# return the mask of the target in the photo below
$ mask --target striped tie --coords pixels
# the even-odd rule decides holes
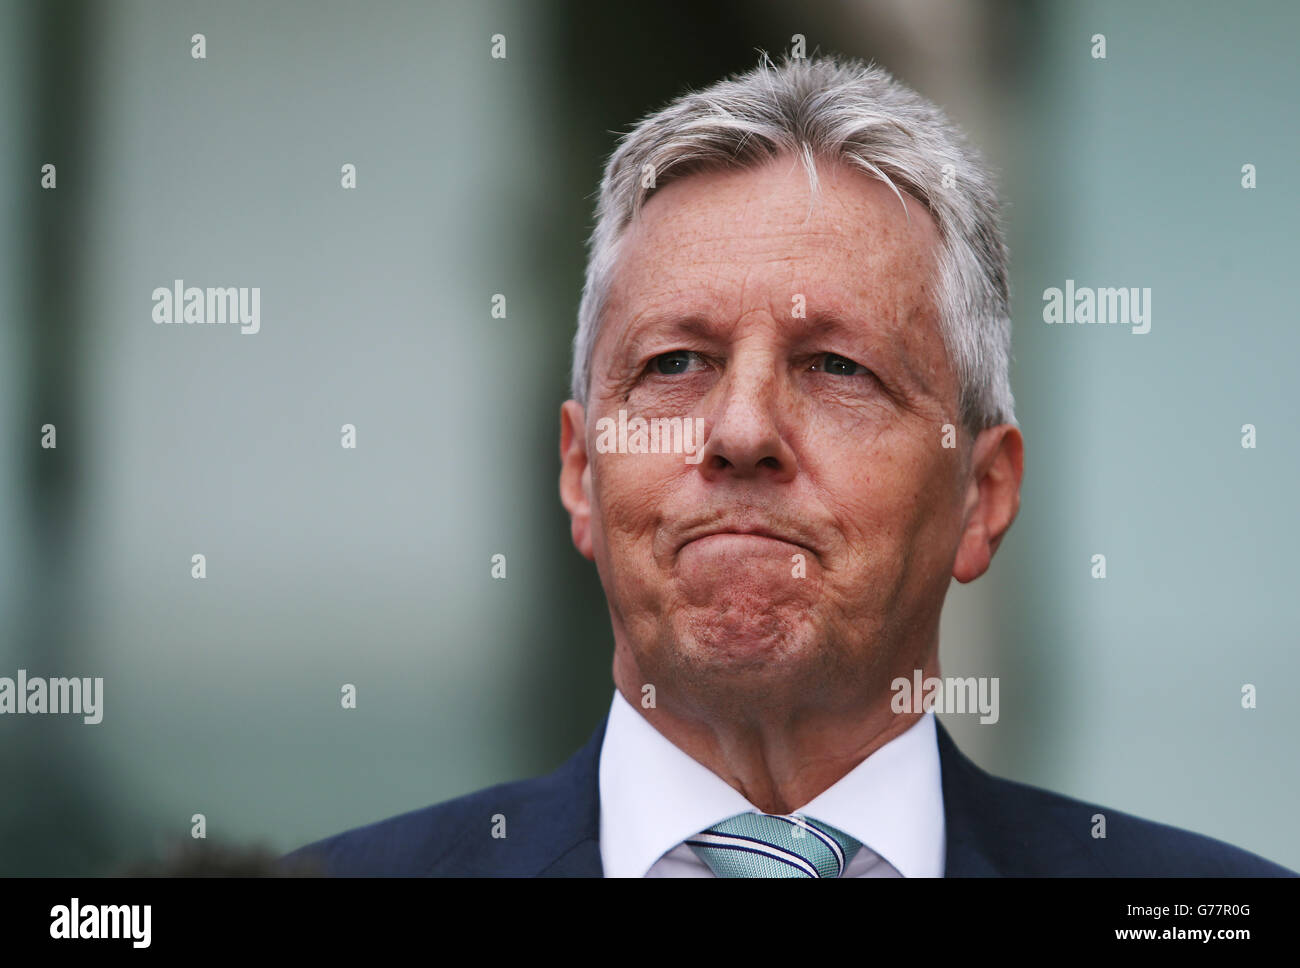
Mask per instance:
[[[861,845],[859,841],[828,825],[795,815],[774,815],[750,812],[727,819],[686,841],[698,857],[719,877],[839,877]]]

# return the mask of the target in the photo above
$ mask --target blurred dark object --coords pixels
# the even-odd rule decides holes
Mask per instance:
[[[265,847],[226,845],[199,840],[177,841],[159,859],[134,865],[123,872],[127,876],[224,876],[244,877],[321,874],[321,868],[305,860],[281,863],[277,853]]]

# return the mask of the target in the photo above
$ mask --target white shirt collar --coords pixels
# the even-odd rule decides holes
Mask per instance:
[[[697,832],[736,814],[757,809],[745,797],[662,735],[615,690],[601,751],[599,766],[600,814],[600,848],[605,877],[644,877],[658,859]],[[944,872],[945,833],[941,776],[934,713],[930,711],[798,811],[850,834],[907,877],[942,877]]]

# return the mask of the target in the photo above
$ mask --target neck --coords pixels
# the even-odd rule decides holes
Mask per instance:
[[[846,700],[841,706],[810,706],[772,702],[739,704],[731,709],[678,704],[661,690],[652,709],[642,703],[641,677],[623,650],[615,650],[614,682],[626,701],[672,743],[727,782],[764,813],[791,813],[809,803],[876,751],[914,725],[924,713],[917,707],[910,713],[893,712],[889,684],[897,676],[911,681],[915,664],[889,678],[865,700]],[[938,675],[937,647],[920,666],[924,678]]]

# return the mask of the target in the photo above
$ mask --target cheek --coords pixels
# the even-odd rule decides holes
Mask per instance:
[[[650,637],[663,612],[663,597],[666,591],[655,555],[655,538],[661,523],[665,473],[654,458],[645,455],[599,454],[591,465],[592,527],[594,558],[608,604],[622,624],[642,630],[638,633]]]
[[[676,473],[678,468],[670,467],[671,456],[609,453],[597,455],[592,464],[593,527],[602,535],[602,540],[613,547],[620,547],[644,538],[652,538],[659,521],[659,509],[670,481],[669,475]]]
[[[950,528],[951,504],[951,480],[946,467],[936,462],[935,455],[916,454],[906,457],[900,456],[895,448],[863,457],[860,466],[866,470],[840,469],[830,488],[840,497],[835,502],[838,524],[849,554],[858,567],[877,572],[892,571],[907,568],[910,561],[928,560],[944,541],[936,540]]]

